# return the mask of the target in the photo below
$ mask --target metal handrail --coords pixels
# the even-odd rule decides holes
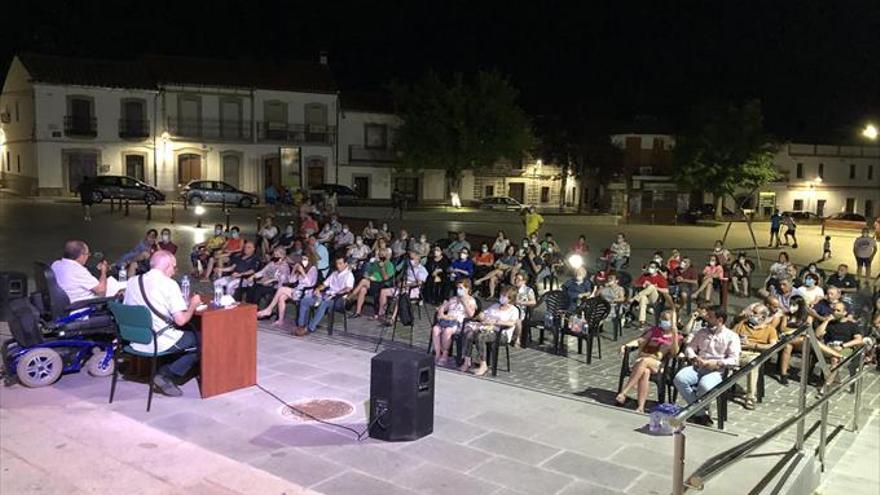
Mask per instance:
[[[683,425],[686,420],[704,409],[714,400],[733,386],[755,368],[761,365],[783,349],[787,345],[796,337],[806,332],[807,326],[805,325],[786,335],[770,348],[765,350],[757,357],[730,375],[707,393],[694,402],[685,407],[669,420],[670,425],[677,428]]]
[[[712,457],[701,466],[688,478],[687,486],[701,490],[707,481],[731,465],[741,460],[748,454],[769,441],[811,413],[845,388],[847,388],[853,383],[861,379],[863,375],[871,370],[863,369],[826,393],[802,412],[791,417],[759,437],[752,438],[742,443]]]

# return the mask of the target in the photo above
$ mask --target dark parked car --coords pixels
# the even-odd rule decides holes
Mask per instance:
[[[259,203],[259,199],[257,195],[242,191],[224,182],[219,181],[201,180],[196,180],[190,182],[181,189],[180,196],[182,200],[187,202],[191,205],[198,205],[204,203],[224,203],[230,205],[236,205],[243,208],[248,208]]]
[[[688,210],[687,215],[699,218],[713,218],[715,214],[715,204],[707,203],[692,208]],[[723,217],[729,217],[734,215],[734,212],[724,206],[722,213]]]
[[[335,192],[337,195],[338,205],[349,205],[353,204],[355,200],[360,199],[357,193],[349,187],[336,184],[322,184],[322,185],[309,189],[309,196],[314,202],[319,202],[330,195]]]
[[[523,210],[525,206],[513,198],[504,196],[500,196],[498,197],[491,197],[483,198],[480,204],[480,208],[483,209],[501,211],[510,211],[519,212]]]
[[[165,195],[156,188],[137,179],[127,176],[104,175],[93,178],[94,187],[92,198],[95,203],[99,203],[106,199],[124,199],[142,202],[146,204],[151,204],[165,200]]]
[[[826,219],[825,222],[826,227],[830,228],[845,229],[860,230],[868,226],[866,217],[860,214],[842,212],[834,215]]]

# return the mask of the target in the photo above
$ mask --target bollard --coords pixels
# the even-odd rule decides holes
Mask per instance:
[[[129,200],[126,200],[125,203],[125,209],[124,214],[125,216],[129,216]]]
[[[152,215],[151,208],[152,204],[148,203],[146,207],[147,209],[147,220],[148,222],[152,220]]]
[[[256,227],[256,232],[259,233],[261,229],[262,225],[262,218],[259,214],[256,218],[257,228]]]
[[[821,225],[821,236],[825,237],[825,233],[826,225],[825,220],[823,218]]]
[[[110,199],[110,212],[113,213],[114,211],[114,202],[112,196]]]
[[[187,210],[188,208],[189,198],[185,196],[183,198],[183,202],[184,210]]]
[[[175,223],[175,214],[174,203],[172,200],[171,204],[170,223],[173,224]]]
[[[225,215],[225,219],[226,229],[228,231],[230,227],[230,211],[227,209],[224,210]]]

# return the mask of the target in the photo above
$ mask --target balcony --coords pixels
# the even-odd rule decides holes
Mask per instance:
[[[298,144],[330,145],[335,143],[336,133],[336,127],[327,125],[301,124],[291,124],[280,122],[257,122],[257,135],[259,141],[280,142]]]
[[[64,125],[65,135],[72,137],[86,137],[93,138],[97,136],[97,120],[95,117],[75,115],[68,115],[64,117]]]
[[[252,141],[251,120],[239,120],[235,121],[215,119],[197,119],[168,117],[168,131],[174,138],[188,138],[215,141]]]
[[[150,121],[146,119],[119,119],[119,137],[123,139],[140,139],[149,137],[150,133]]]
[[[387,148],[371,148],[360,145],[349,145],[349,163],[362,162],[369,162],[392,163],[397,161],[397,154],[395,150]]]

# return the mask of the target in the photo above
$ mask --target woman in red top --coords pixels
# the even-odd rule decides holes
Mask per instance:
[[[481,250],[473,258],[475,266],[474,279],[483,277],[492,270],[494,263],[494,255],[485,242],[481,247]]]
[[[720,285],[724,277],[724,270],[722,265],[719,261],[719,257],[714,254],[709,256],[707,264],[704,268],[702,274],[703,279],[699,288],[694,292],[692,297],[695,299],[702,293],[704,294],[704,300],[707,302],[711,301],[713,289],[720,289]]]
[[[580,235],[577,241],[572,245],[571,252],[576,254],[585,255],[589,252],[589,247],[587,243],[584,235]]]
[[[667,264],[668,271],[671,273],[675,271],[681,263],[681,255],[679,249],[673,249],[672,252],[671,257],[668,259]]]
[[[664,358],[668,355],[676,355],[679,351],[679,346],[681,338],[677,331],[677,317],[674,311],[666,310],[661,315],[660,325],[652,327],[637,339],[624,344],[619,350],[622,357],[625,352],[626,348],[638,348],[639,353],[628,379],[624,386],[620,390],[614,402],[619,406],[625,406],[627,393],[633,386],[637,386],[637,412],[644,412],[650,381],[651,374],[660,373]]]

